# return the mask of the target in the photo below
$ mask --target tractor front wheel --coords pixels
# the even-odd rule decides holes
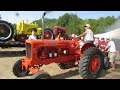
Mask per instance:
[[[103,53],[97,48],[95,47],[91,47],[89,48],[85,51],[84,52],[82,56],[80,61],[79,62],[79,72],[83,78],[84,79],[95,79],[99,76],[102,69],[103,69],[104,59]]]
[[[30,78],[33,79],[51,79],[51,76],[46,72],[39,72],[35,74]]]
[[[24,59],[21,59],[19,60],[14,64],[13,69],[13,74],[18,77],[23,77],[27,75],[28,75],[29,71],[30,70],[26,70],[25,67],[23,71],[22,68],[22,60]]]

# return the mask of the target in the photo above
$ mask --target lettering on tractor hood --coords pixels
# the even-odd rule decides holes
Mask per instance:
[[[46,45],[51,44],[49,45],[58,44],[58,42],[57,42],[45,42]]]

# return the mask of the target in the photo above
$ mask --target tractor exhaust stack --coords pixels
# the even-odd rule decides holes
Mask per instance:
[[[46,12],[44,12],[42,16],[42,27],[41,38],[43,41],[44,37],[44,31],[43,33],[44,29],[44,18],[46,14]]]

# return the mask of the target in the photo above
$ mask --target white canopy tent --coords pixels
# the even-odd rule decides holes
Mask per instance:
[[[119,50],[120,50],[120,28],[117,29],[109,32],[108,32],[100,34],[93,35],[96,37],[103,38],[110,38],[114,41],[116,45],[116,49]]]
[[[100,34],[93,35],[96,37],[103,38],[105,38],[118,39],[120,39],[120,28],[117,29],[109,32],[108,32]]]

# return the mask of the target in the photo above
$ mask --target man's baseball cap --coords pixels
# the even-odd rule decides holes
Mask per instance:
[[[87,24],[83,27],[91,27],[89,26],[91,25]]]

